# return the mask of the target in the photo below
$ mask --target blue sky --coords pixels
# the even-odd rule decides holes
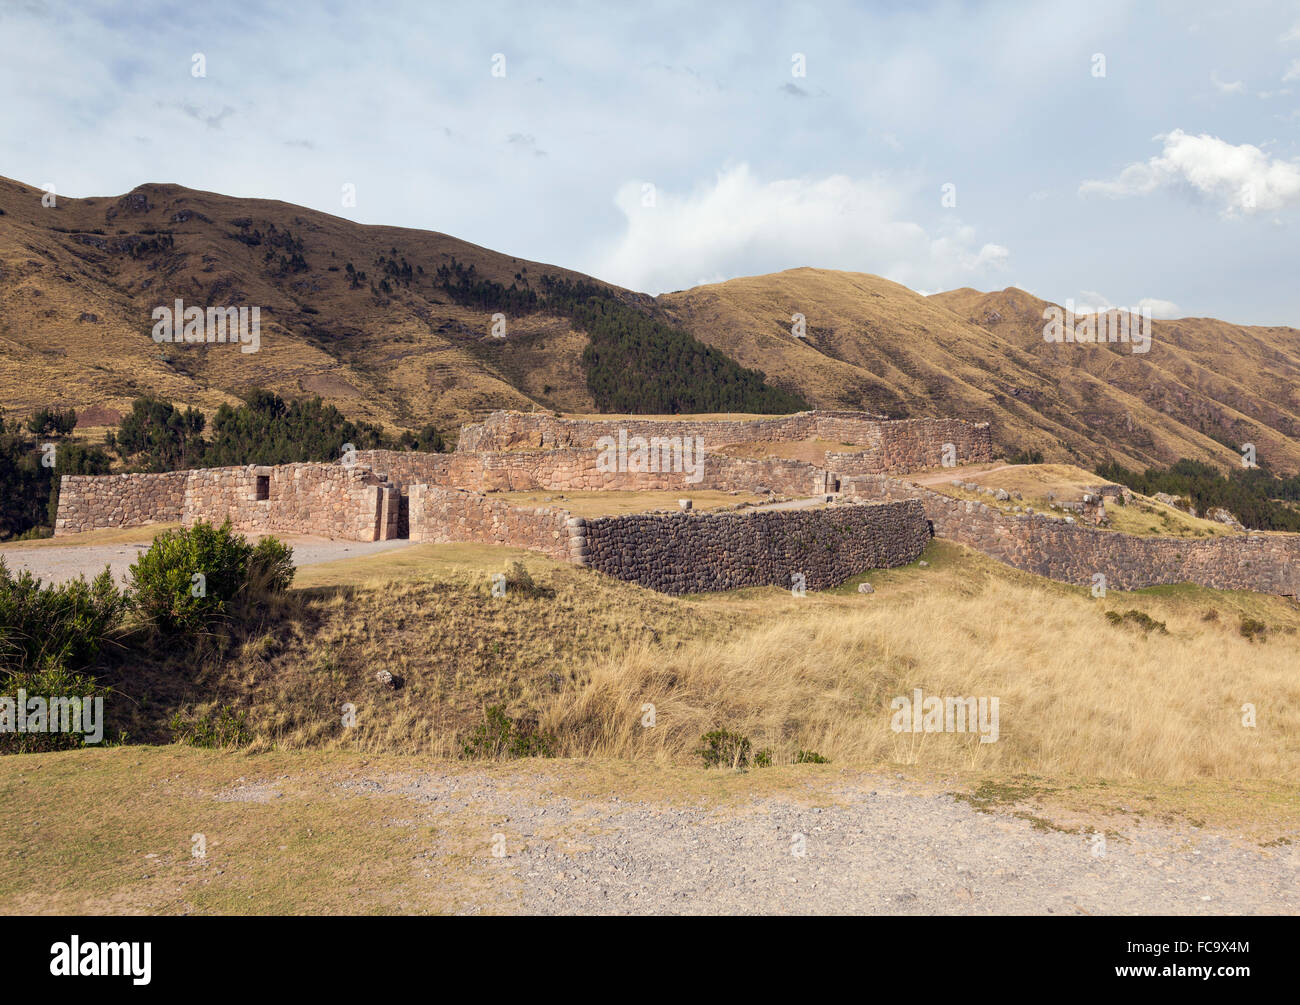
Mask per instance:
[[[1300,327],[1297,239],[1300,213],[1300,2],[1283,3],[819,3],[457,4],[58,2],[0,1],[0,174],[76,197],[117,194],[149,181],[293,202],[360,221],[437,230],[514,255],[563,265],[651,293],[805,265],[877,273],[922,291],[1018,286],[1047,299],[1087,306],[1152,304],[1156,316],[1203,316]],[[343,206],[343,186],[355,186],[356,206]]]

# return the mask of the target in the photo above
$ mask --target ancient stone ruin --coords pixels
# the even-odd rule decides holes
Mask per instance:
[[[757,585],[828,587],[867,570],[913,562],[931,534],[959,541],[1016,567],[1060,580],[1087,584],[1100,572],[1119,590],[1182,580],[1220,588],[1300,595],[1300,535],[1263,534],[1196,540],[1130,537],[1089,526],[1104,521],[1106,486],[1079,505],[1080,522],[1038,514],[1011,514],[923,489],[900,476],[941,467],[988,462],[994,458],[989,426],[948,419],[887,420],[864,413],[814,411],[785,416],[744,419],[607,418],[567,419],[543,413],[494,412],[483,422],[465,427],[452,453],[361,451],[341,462],[228,467],[155,474],[63,477],[55,530],[57,537],[99,528],[230,520],[240,532],[311,535],[365,541],[487,542],[522,547],[674,594]],[[494,495],[529,490],[754,494],[821,503],[807,508],[708,513],[677,502],[677,510],[583,519],[558,506],[521,506]]]

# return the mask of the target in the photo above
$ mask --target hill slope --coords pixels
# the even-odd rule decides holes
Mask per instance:
[[[926,297],[877,276],[815,269],[800,269],[698,287],[657,298],[671,319],[747,366],[763,368],[773,382],[796,389],[818,407],[859,408],[897,416],[948,415],[992,422],[995,442],[1006,450],[1041,449],[1048,460],[1090,464],[1108,454],[1139,468],[1191,457],[1223,465],[1238,463],[1237,444],[1255,442],[1260,457],[1278,471],[1300,471],[1300,331],[1289,328],[1248,328],[1206,318],[1153,322],[1151,352],[1133,355],[1127,345],[1050,345],[1043,340],[1045,302],[1017,289],[987,294],[965,289]],[[802,342],[791,335],[791,317],[803,313],[808,337]]]
[[[363,225],[280,202],[232,198],[171,185],[143,185],[122,198],[58,199],[54,208],[43,208],[40,190],[0,178],[0,408],[22,414],[46,405],[122,409],[144,391],[210,410],[251,387],[262,386],[292,397],[318,393],[349,416],[397,426],[418,426],[431,421],[448,429],[492,409],[546,407],[585,410],[594,407],[579,359],[588,339],[563,319],[532,314],[512,321],[508,340],[490,336],[490,314],[458,306],[434,284],[436,269],[454,259],[483,278],[508,285],[519,275],[587,279],[579,274],[498,254],[438,233]],[[246,354],[231,346],[156,345],[150,337],[153,308],[180,298],[195,306],[260,305],[262,350]],[[367,275],[364,281],[350,280],[347,265]]]

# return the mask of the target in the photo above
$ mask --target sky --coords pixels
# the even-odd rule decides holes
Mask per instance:
[[[1292,2],[846,3],[436,3],[298,3],[0,0],[0,175],[76,197],[119,195],[147,181],[291,202],[362,222],[435,230],[512,255],[560,265],[651,294],[806,265],[878,274],[925,293],[965,286],[986,290],[1017,286],[1045,299],[1084,307],[1150,307],[1155,317],[1213,316],[1240,323],[1300,326],[1300,2]]]

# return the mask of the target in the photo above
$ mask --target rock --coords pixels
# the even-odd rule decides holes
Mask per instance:
[[[693,501],[687,498],[678,499],[678,505],[681,511],[688,511],[692,509]]]
[[[864,594],[871,594],[875,592],[874,588],[869,582],[864,582],[858,585],[858,592]]]
[[[997,489],[994,493],[994,498],[998,501],[1006,501],[1010,499],[1009,493],[1005,490],[1001,489]]]
[[[400,679],[396,677],[389,671],[385,669],[378,670],[375,676],[377,681],[382,685],[391,689],[395,689],[400,686]]]
[[[929,563],[924,560],[918,561],[918,567],[923,568],[929,568]]]

